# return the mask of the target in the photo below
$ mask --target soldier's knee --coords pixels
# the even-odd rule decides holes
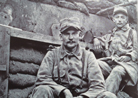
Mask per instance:
[[[49,98],[49,96],[54,95],[52,93],[52,89],[48,86],[43,85],[35,87],[32,93],[31,98],[44,98],[41,96],[45,96],[45,98]]]
[[[125,73],[125,69],[121,66],[115,66],[117,67],[113,68],[112,72],[116,74],[124,75]]]
[[[51,91],[51,88],[49,86],[43,85],[41,85],[35,88],[36,90],[41,92],[45,94],[48,93],[52,92]]]

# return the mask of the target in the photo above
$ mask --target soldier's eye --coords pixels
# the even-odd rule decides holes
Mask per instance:
[[[62,35],[69,36],[69,34],[65,33]]]
[[[71,35],[76,35],[78,33],[75,32]]]
[[[7,17],[8,16],[4,16],[5,20]]]
[[[123,19],[125,19],[125,17],[123,16],[120,17]]]

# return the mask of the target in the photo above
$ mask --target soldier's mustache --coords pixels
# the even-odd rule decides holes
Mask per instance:
[[[120,25],[123,23],[120,22],[116,24]]]
[[[69,41],[66,43],[76,43],[73,41]]]

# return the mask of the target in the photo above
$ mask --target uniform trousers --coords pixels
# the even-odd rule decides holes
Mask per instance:
[[[110,67],[108,64],[103,61],[98,61],[100,67],[104,76],[106,79],[106,90],[111,92],[115,94],[117,94],[117,93],[119,90],[120,85],[122,81],[125,83],[126,77],[127,75],[128,77],[128,75],[124,67],[120,65],[115,65],[114,67]]]
[[[65,98],[64,95],[58,96],[54,93],[54,90],[50,87],[46,85],[42,85],[38,86],[34,89],[32,93],[31,98]],[[102,92],[104,93],[98,95],[96,98],[117,98],[116,95],[110,92],[104,91],[106,92]]]

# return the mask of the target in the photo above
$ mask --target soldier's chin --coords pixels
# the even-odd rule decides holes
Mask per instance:
[[[77,45],[74,43],[68,43],[67,46],[69,48],[73,48]]]
[[[119,28],[122,28],[124,26],[121,24],[117,24],[118,29]]]

